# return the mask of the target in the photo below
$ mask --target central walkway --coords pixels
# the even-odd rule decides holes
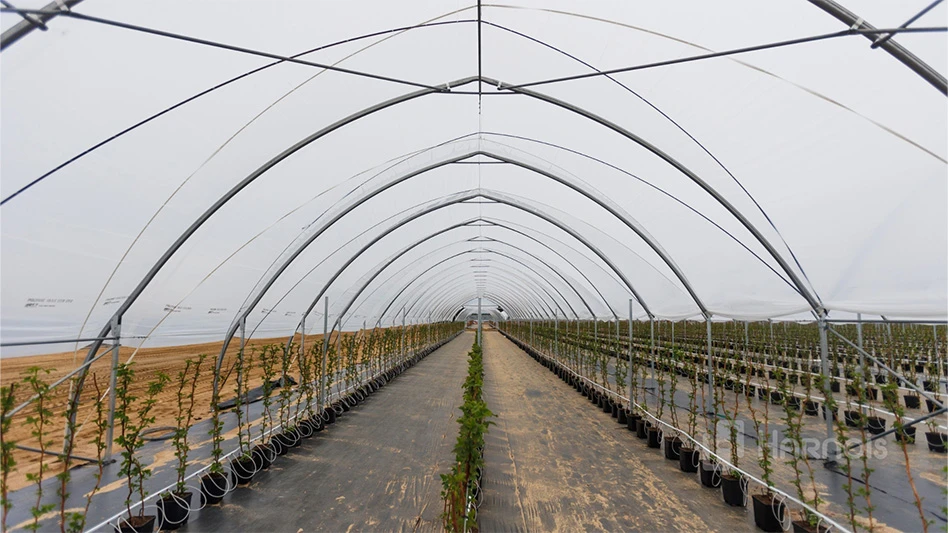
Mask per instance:
[[[645,444],[608,415],[595,408],[580,395],[496,331],[484,332],[485,400],[496,417],[488,433],[485,453],[484,500],[477,517],[482,532],[519,531],[738,531],[753,530],[753,521],[743,509],[729,509],[721,500],[719,490],[702,489],[697,481]]]
[[[496,331],[485,331],[485,399],[496,416],[487,436],[484,496],[477,520],[483,533],[510,531],[742,531],[754,529],[747,512],[725,507],[717,490],[702,489],[699,484],[592,405]],[[278,531],[291,533],[317,531],[441,531],[440,474],[448,472],[452,460],[468,352],[474,340],[473,332],[464,332],[346,414],[339,421],[278,460],[269,470],[258,474],[248,488],[238,488],[220,504],[199,511],[181,531]]]
[[[257,475],[249,488],[238,488],[219,505],[201,510],[181,531],[277,531],[291,533],[299,531],[440,531],[442,507],[440,474],[448,471],[453,459],[452,449],[458,434],[457,418],[462,400],[462,385],[467,372],[467,355],[474,341],[474,333],[465,332],[420,362],[342,417],[337,422],[276,461],[270,469]]]

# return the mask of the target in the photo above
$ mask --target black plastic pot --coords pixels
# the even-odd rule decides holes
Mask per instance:
[[[120,519],[119,527],[115,529],[121,533],[153,533],[156,520],[156,516],[151,515],[147,515],[143,517],[136,516],[129,518]]]
[[[612,410],[612,404],[611,400],[604,398],[603,399],[600,406],[601,407],[603,412],[605,413],[609,413],[611,416]]]
[[[948,434],[937,432],[926,432],[926,437],[928,445],[930,451],[938,453],[944,453],[948,452]]]
[[[778,391],[770,391],[770,402],[775,405],[779,405],[783,403],[783,394]]]
[[[897,428],[895,433],[897,441],[906,443],[907,444],[914,444],[916,440],[916,426],[909,426],[907,427]]]
[[[617,423],[625,426],[628,422],[628,411],[624,408],[619,408],[617,415]]]
[[[314,432],[318,432],[324,430],[324,423],[322,419],[318,416],[315,415],[308,419],[309,426],[310,425]]]
[[[295,430],[288,430],[275,436],[274,438],[282,448],[277,450],[279,455],[285,455],[290,448],[299,446],[300,440],[299,436]]]
[[[256,466],[252,456],[248,456],[240,458],[231,461],[231,468],[236,477],[237,485],[245,485],[250,483],[256,472]]]
[[[641,420],[641,416],[637,414],[630,413],[627,418],[627,428],[631,431],[635,432],[637,428],[637,420]]]
[[[757,388],[757,397],[762,400],[766,398],[768,393],[767,389],[762,386]]]
[[[190,505],[192,496],[191,492],[168,494],[160,499],[155,503],[158,508],[157,525],[157,530],[175,530],[187,523],[190,512]]]
[[[818,403],[814,401],[810,400],[804,400],[804,410],[805,414],[812,416],[816,416],[818,413]]]
[[[744,485],[741,477],[733,476],[726,474],[721,476],[721,487],[724,500],[728,505],[735,506],[744,507],[746,494]]]
[[[838,416],[838,408],[834,408],[829,416],[831,416],[832,420],[837,420]],[[825,404],[821,406],[822,413],[824,419],[827,419],[828,414],[826,405]]]
[[[219,503],[227,492],[228,484],[227,477],[222,473],[215,472],[207,474],[201,477],[201,493],[206,505],[214,505]]]
[[[859,427],[861,422],[862,414],[859,410],[844,410],[844,416],[845,424],[849,427]]]
[[[315,434],[315,430],[310,423],[311,422],[307,419],[303,420],[300,420],[296,428],[299,435],[301,439],[306,439],[310,438]]]
[[[800,408],[801,402],[799,397],[795,396],[788,396],[786,399],[785,405],[787,409],[796,410],[798,411]]]
[[[618,404],[614,402],[610,402],[611,408],[611,416],[614,418],[618,418],[619,416],[620,409]]]
[[[656,427],[649,427],[647,430],[647,446],[650,448],[660,448],[661,442],[661,431]]]
[[[711,461],[699,461],[699,468],[700,478],[702,486],[710,488],[716,488],[720,486],[721,482],[721,478],[717,471],[717,465]]]
[[[274,449],[270,446],[265,444],[257,445],[252,449],[251,454],[257,470],[267,470],[271,465],[273,460],[277,455]]]
[[[774,533],[782,532],[783,528],[782,523],[786,508],[783,502],[776,503],[773,494],[756,495],[752,495],[755,525],[763,531]]]
[[[666,436],[663,438],[664,444],[664,455],[666,459],[673,460],[679,460],[680,456],[680,450],[683,443],[680,437],[676,436]]]
[[[929,413],[935,412],[934,411],[936,406],[932,400],[926,398],[926,405]]]
[[[698,463],[700,455],[700,451],[691,448],[681,447],[679,450],[679,467],[682,472],[693,473],[698,470]]]
[[[833,380],[831,383],[831,391],[835,393],[841,392],[840,391],[840,382]]]
[[[919,396],[909,394],[903,396],[906,408],[916,409],[920,407],[920,400]]]
[[[636,436],[641,439],[647,439],[648,435],[647,434],[647,424],[645,420],[640,418],[636,422]]]
[[[792,526],[793,533],[825,533],[830,529],[826,526],[820,525],[819,527],[810,525],[809,523],[803,520],[793,521]]]
[[[867,421],[866,429],[874,435],[882,434],[886,429],[886,420],[883,418],[875,416],[871,416],[866,419]]]

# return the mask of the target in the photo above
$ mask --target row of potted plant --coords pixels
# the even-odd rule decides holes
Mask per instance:
[[[200,506],[214,504],[238,484],[245,484],[279,455],[309,437],[430,352],[460,332],[461,326],[451,323],[411,326],[409,330],[424,330],[426,337],[406,330],[407,351],[397,349],[400,334],[378,329],[349,336],[347,356],[356,363],[346,362],[340,378],[348,385],[333,396],[328,393],[335,379],[327,379],[326,408],[317,408],[323,347],[314,345],[305,354],[293,343],[289,347],[270,345],[239,352],[228,375],[234,375],[234,410],[237,421],[237,447],[225,469],[223,417],[219,394],[213,398],[211,422],[211,464],[200,480]],[[159,372],[144,384],[137,377],[134,363],[120,363],[115,369],[115,389],[114,440],[120,455],[118,474],[125,482],[125,512],[115,528],[124,531],[152,531],[155,525],[163,529],[175,529],[186,523],[192,509],[194,492],[188,484],[191,446],[189,432],[194,420],[196,389],[207,375],[205,355],[184,361],[184,367],[173,377]],[[24,421],[31,429],[31,442],[38,443],[39,465],[26,479],[35,485],[36,496],[27,529],[49,528],[48,515],[57,505],[45,503],[43,482],[52,470],[56,470],[60,531],[76,532],[85,530],[88,508],[102,484],[110,424],[107,402],[97,400],[103,397],[103,382],[96,373],[90,374],[95,401],[91,430],[80,432],[71,411],[55,412],[53,392],[46,376],[55,370],[31,367],[20,381],[0,388],[0,494],[2,498],[2,532],[8,530],[7,517],[12,505],[9,479],[17,467],[15,451],[18,443],[9,438],[15,404],[29,395],[36,398],[28,405]],[[155,421],[155,408],[159,397],[170,385],[176,393],[175,427],[170,438],[175,457],[176,481],[156,500],[158,515],[147,515],[144,502],[149,499],[148,482],[153,472],[142,452],[147,442],[147,431]],[[96,454],[94,486],[86,491],[84,505],[80,511],[67,506],[72,469],[87,460],[74,457],[79,435],[90,435]],[[257,422],[249,420],[250,383],[255,373],[262,377],[262,409]],[[52,427],[60,416],[70,425],[62,454],[52,452]],[[291,369],[300,370],[301,384],[293,390],[289,376]],[[363,369],[353,374],[352,364]],[[422,340],[435,339],[429,346]]]
[[[441,475],[444,509],[441,517],[445,530],[455,533],[470,531],[477,532],[476,510],[480,495],[481,482],[483,477],[485,436],[492,422],[488,419],[493,416],[483,399],[483,353],[480,345],[475,343],[469,353],[468,374],[463,385],[463,402],[460,408],[462,415],[457,421],[460,426],[458,438],[454,447],[455,461],[449,473]]]
[[[797,446],[792,452],[795,484],[799,500],[807,505],[794,528],[802,531],[815,530],[819,517],[811,509],[818,512],[821,501],[813,483],[813,471],[806,454],[797,453],[802,449],[801,420],[803,413],[790,390],[793,386],[782,372],[775,374],[775,385],[770,383],[770,373],[761,373],[764,377],[762,414],[752,401],[757,387],[749,380],[756,372],[744,374],[746,381],[741,383],[737,374],[717,373],[711,402],[713,411],[722,413],[727,420],[728,438],[731,454],[729,462],[734,468],[723,469],[712,461],[699,461],[697,450],[683,442],[680,435],[695,436],[698,388],[701,365],[697,359],[682,357],[677,349],[657,352],[654,359],[640,358],[638,354],[630,359],[634,376],[637,363],[653,374],[652,381],[658,392],[656,410],[648,413],[635,411],[640,387],[632,387],[633,408],[626,416],[629,429],[636,429],[639,437],[646,439],[650,447],[659,448],[663,443],[666,458],[679,460],[682,471],[695,472],[701,466],[701,479],[704,486],[721,485],[725,502],[746,506],[747,480],[742,478],[737,451],[736,424],[742,397],[748,397],[748,405],[757,435],[769,433],[769,405],[779,405],[786,415],[787,438]],[[758,465],[763,473],[764,492],[754,495],[755,519],[763,530],[780,531],[786,508],[783,500],[770,489],[773,485],[772,452],[766,438],[759,442]],[[549,350],[552,358],[549,362],[563,378],[567,378],[583,393],[599,404],[611,403],[614,417],[618,401],[608,397],[604,390],[591,386],[585,377],[557,367],[555,358],[570,348]],[[675,401],[666,402],[666,388],[672,398],[679,375],[689,377],[687,428],[683,429],[675,414]],[[681,433],[661,439],[659,425],[666,403],[671,410],[670,424],[664,425],[668,433]],[[704,428],[710,435],[709,445],[712,456],[717,455],[717,424],[711,423]],[[532,323],[528,329],[520,326],[515,335],[536,341],[538,325]],[[734,391],[733,401],[725,399],[724,390]],[[622,375],[620,362],[616,361],[616,381]],[[813,497],[801,480],[808,478]],[[807,381],[805,387],[808,398],[813,381]],[[657,411],[659,416],[649,419]],[[550,348],[558,348],[554,342]],[[817,414],[812,410],[806,414]]]

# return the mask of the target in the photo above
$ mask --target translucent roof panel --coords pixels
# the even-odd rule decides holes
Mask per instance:
[[[345,330],[368,324],[450,318],[480,295],[515,317],[628,317],[664,317],[761,318],[866,315],[944,320],[948,315],[948,137],[946,8],[938,5],[893,35],[931,2],[686,2],[673,5],[562,1],[495,4],[282,2],[276,5],[87,0],[67,4],[20,1],[2,11],[0,182],[2,236],[0,334],[4,343],[97,338],[117,316],[131,345],[168,344],[225,338],[243,319],[254,336],[289,336],[299,330],[321,332],[324,297],[332,320]]]

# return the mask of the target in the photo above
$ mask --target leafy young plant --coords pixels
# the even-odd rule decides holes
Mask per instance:
[[[61,470],[55,475],[59,481],[57,492],[60,499],[60,525],[61,533],[66,533],[68,524],[67,511],[67,500],[69,496],[68,487],[71,478],[72,456],[75,446],[76,433],[78,430],[78,426],[76,422],[76,416],[79,404],[78,402],[68,402],[68,408],[62,413],[66,421],[66,436],[63,454],[60,458],[62,466]],[[74,388],[77,380],[74,376],[72,384]]]
[[[110,426],[104,402],[95,401],[95,418],[93,428],[94,436],[92,442],[96,450],[96,465],[97,469],[94,475],[95,482],[93,487],[86,495],[86,500],[83,510],[69,513],[66,528],[67,533],[80,533],[85,529],[86,519],[92,499],[99,491],[104,472],[105,460],[105,452],[107,448],[106,434]],[[91,376],[95,398],[102,398],[102,392],[96,375],[94,372]]]
[[[249,386],[247,372],[245,370],[245,354],[242,347],[236,357],[234,369],[236,373],[235,388],[236,399],[234,408],[237,420],[238,436],[238,443],[240,454],[238,459],[246,459],[250,458],[250,429],[245,418],[244,406],[247,402]]]
[[[133,394],[131,387],[134,381],[135,374],[132,363],[120,363],[116,369],[116,406],[114,419],[121,430],[116,442],[122,449],[121,467],[118,473],[118,477],[125,477],[128,491],[125,503],[129,521],[134,517],[131,509],[132,499],[137,493],[142,503],[147,495],[144,484],[153,472],[142,463],[138,453],[144,446],[146,441],[142,438],[142,431],[156,419],[150,414],[159,396],[170,379],[166,374],[159,372],[154,380],[148,383],[142,401],[135,405],[139,398]],[[139,507],[138,518],[144,518],[144,504]]]
[[[922,504],[922,499],[919,495],[914,480],[911,469],[911,465],[907,447],[907,436],[896,439],[904,456],[906,476],[912,491],[916,507],[918,510],[921,521],[923,531],[927,533],[929,525],[933,522],[928,521],[925,516]],[[904,409],[898,401],[896,394],[898,390],[896,380],[890,380],[884,387],[883,397],[887,408],[892,411],[895,416],[894,424],[897,431],[904,432],[905,421],[904,420]],[[884,393],[892,391],[890,395]]]
[[[42,516],[55,508],[55,504],[42,504],[43,487],[42,482],[48,466],[45,461],[46,451],[53,443],[46,439],[49,433],[48,424],[53,413],[48,406],[49,384],[40,376],[51,373],[51,370],[34,366],[27,369],[26,374],[23,381],[31,391],[36,398],[33,402],[33,410],[26,420],[31,427],[31,436],[37,439],[39,447],[39,468],[37,473],[30,473],[26,475],[27,480],[36,484],[36,502],[30,510],[34,521],[25,528],[35,531],[39,529],[39,520]]]
[[[279,349],[276,345],[264,345],[258,355],[258,362],[261,369],[263,379],[262,388],[262,408],[260,428],[260,439],[261,443],[267,443],[267,430],[273,426],[273,418],[271,410],[273,388],[273,384],[275,373],[275,362],[276,354]],[[317,348],[314,344],[313,349]]]
[[[475,343],[469,355],[469,372],[464,384],[464,401],[461,407],[462,415],[458,420],[460,427],[459,437],[454,448],[456,460],[449,474],[442,474],[442,498],[444,502],[444,511],[441,516],[445,530],[453,532],[477,531],[473,505],[469,505],[475,485],[478,483],[484,464],[483,459],[484,437],[491,423],[488,419],[493,416],[482,397],[483,379],[483,362],[481,347]]]
[[[185,480],[189,450],[188,434],[193,418],[194,401],[196,389],[200,376],[201,368],[208,355],[202,353],[196,360],[186,359],[184,368],[179,372],[176,379],[177,387],[176,399],[177,403],[176,419],[176,429],[172,438],[172,443],[175,450],[175,456],[177,460],[175,494],[182,494],[186,491]]]
[[[8,386],[0,388],[0,507],[2,507],[2,519],[0,519],[0,530],[7,531],[6,521],[8,512],[13,507],[8,498],[9,487],[8,480],[9,476],[15,469],[16,463],[13,454],[16,443],[9,438],[12,421],[10,414],[15,405],[17,383],[13,382]]]

